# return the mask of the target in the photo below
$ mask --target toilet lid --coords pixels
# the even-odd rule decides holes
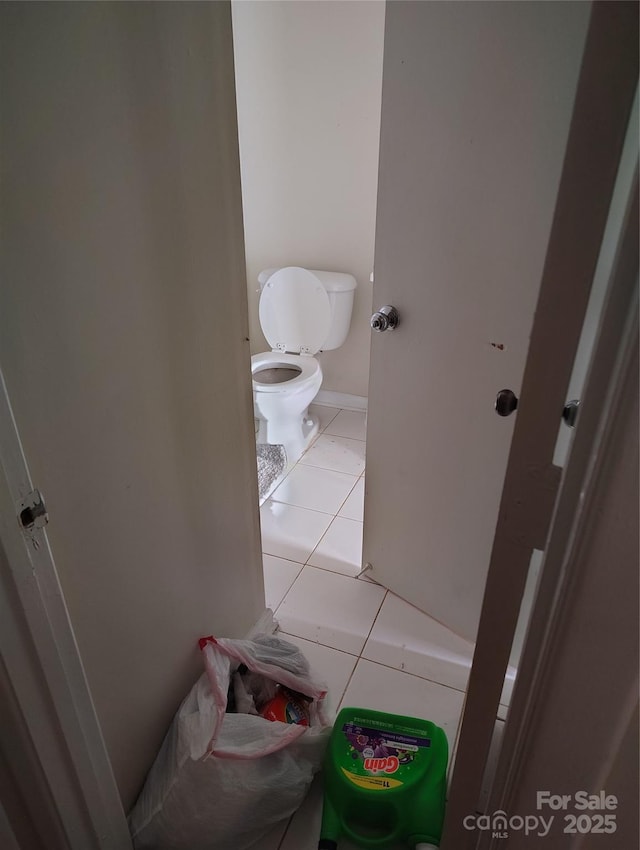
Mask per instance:
[[[261,327],[268,342],[273,350],[314,355],[321,349],[330,332],[330,304],[327,292],[318,277],[306,269],[295,267],[287,267],[277,271],[268,279],[262,291],[259,304],[259,315]]]

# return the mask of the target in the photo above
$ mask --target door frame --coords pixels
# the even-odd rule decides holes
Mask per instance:
[[[583,571],[591,537],[598,526],[602,491],[607,486],[610,449],[618,432],[618,411],[625,394],[630,393],[638,356],[638,265],[640,224],[638,206],[638,159],[636,153],[636,167],[611,282],[581,402],[580,429],[576,431],[547,547],[545,561],[522,655],[487,811],[508,810],[517,791],[519,778],[526,769],[528,753],[549,675],[561,654],[563,624],[581,601],[574,598],[571,590]],[[611,739],[613,761],[629,722],[634,703],[621,705],[619,715],[611,726],[600,723],[602,733]],[[598,703],[593,694],[576,689],[572,696],[578,712],[596,720],[585,707]],[[597,679],[596,660],[586,653],[579,661],[588,671],[587,679]],[[637,678],[637,660],[627,653],[620,658],[620,665],[632,665]],[[482,833],[478,845],[483,848],[494,847],[491,833]],[[596,764],[597,770],[606,779],[606,765]],[[624,647],[607,647],[609,653],[624,652]]]
[[[582,478],[586,459],[572,452],[560,487],[560,471],[552,462],[557,433],[601,245],[638,78],[637,29],[638,10],[635,4],[594,2],[591,15],[554,218],[541,285],[497,524],[450,790],[442,846],[443,850],[473,847],[478,836],[464,828],[463,819],[476,810],[533,548],[545,549],[557,496],[568,500],[572,519],[580,507],[579,495],[566,489],[570,469]],[[584,414],[578,427],[584,441],[596,451],[598,435],[595,424]],[[524,668],[515,683],[519,693],[531,693],[535,682]],[[555,512],[554,533],[568,519]],[[550,570],[551,553],[547,550],[542,574]],[[621,285],[615,273],[611,287]],[[607,380],[615,378],[609,368]]]
[[[132,845],[124,812],[81,659],[45,529],[22,530],[17,520],[20,502],[33,487],[4,380],[0,370],[0,609],[0,658],[5,674],[0,681],[14,709],[14,722],[24,735],[8,768],[17,778],[27,773],[28,794],[22,791],[23,801],[34,822],[37,818],[58,825],[57,835],[47,830],[46,846],[86,850],[129,850]],[[19,835],[6,810],[4,822],[14,829],[13,840],[18,844]]]

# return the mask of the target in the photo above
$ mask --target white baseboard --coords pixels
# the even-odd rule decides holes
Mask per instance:
[[[315,404],[356,411],[366,411],[368,399],[365,397],[325,390],[320,390],[314,399],[313,403]]]

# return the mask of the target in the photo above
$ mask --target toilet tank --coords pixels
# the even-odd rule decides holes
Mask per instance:
[[[328,293],[331,313],[331,328],[328,336],[321,348],[322,351],[335,349],[341,346],[345,341],[349,331],[355,292],[357,285],[356,278],[352,274],[314,270],[309,270],[312,274],[316,275]],[[259,275],[258,280],[261,291],[269,278],[279,269],[273,268],[262,271]]]

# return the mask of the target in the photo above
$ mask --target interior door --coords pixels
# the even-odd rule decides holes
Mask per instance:
[[[0,56],[2,151],[0,158],[0,363],[34,485],[45,494],[50,518],[48,535],[73,631],[124,808],[132,806],[178,705],[202,670],[196,639],[212,632],[240,637],[255,623],[264,608],[251,381],[230,3],[0,3]],[[65,656],[67,643],[40,640]]]
[[[387,3],[373,305],[394,305],[400,314],[397,329],[372,334],[363,561],[370,564],[372,577],[464,637],[475,639],[515,418],[500,418],[493,409],[497,391],[507,387],[519,395],[558,191],[590,13],[590,4],[422,3]]]

